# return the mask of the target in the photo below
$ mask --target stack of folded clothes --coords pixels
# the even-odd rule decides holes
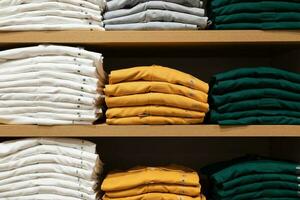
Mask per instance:
[[[83,49],[63,46],[43,45],[39,46],[20,48],[3,51],[0,52],[0,123],[7,124],[31,124],[48,125],[71,124],[91,124],[98,119],[102,117],[102,112],[101,107],[104,102],[104,97],[102,94],[106,76],[102,66],[102,55],[98,53],[90,52]]]
[[[105,30],[184,30],[186,29],[191,30],[204,29],[207,27],[208,19],[205,15],[205,11],[203,8],[203,2],[199,0],[112,0],[107,2],[107,11],[104,15]]]
[[[254,68],[241,68],[218,74],[213,77],[210,94],[210,103],[211,107],[210,120],[213,123],[224,125],[237,125],[260,124],[300,124],[300,74],[279,69],[267,67],[258,67]]]
[[[251,199],[260,200],[298,200],[300,197],[299,186],[300,180],[299,176],[300,164],[291,162],[270,160],[263,159],[263,160],[258,159],[239,162],[223,163],[219,166],[211,166],[210,169],[206,169],[209,175],[211,182],[211,190],[210,199],[215,200],[247,200]]]
[[[68,30],[72,29],[81,30],[104,30],[101,14],[105,8],[106,4],[105,0],[35,0],[0,0],[0,31],[18,31],[41,30]]]
[[[97,199],[96,189],[98,184],[98,177],[102,172],[102,163],[96,151],[96,145],[88,141],[73,139],[49,139],[38,139],[25,139],[5,142],[0,144],[0,199],[23,200],[43,199],[46,200],[52,199],[59,200],[74,200],[78,199],[95,200]]]
[[[212,21],[213,21],[216,29],[300,29],[300,2],[297,0],[277,0],[279,1],[271,0],[246,0],[248,1],[240,0],[212,0],[210,4]]]
[[[105,193],[103,200],[173,200],[206,200],[205,196],[200,193],[201,187],[198,174],[192,170],[186,168],[175,166],[168,167],[139,167],[131,169],[129,171],[109,173],[103,182],[101,188]]]
[[[197,124],[202,123],[205,116],[209,109],[207,92],[209,88],[208,84],[188,74],[169,68],[158,66],[146,66],[144,67],[137,67],[126,69],[112,71],[109,77],[109,85],[105,85],[105,99],[108,109],[106,113],[107,123],[115,125],[126,124]]]

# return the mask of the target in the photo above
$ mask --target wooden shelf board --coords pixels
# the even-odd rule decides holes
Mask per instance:
[[[281,44],[287,45],[292,44],[300,44],[300,31],[271,31],[249,30],[217,31],[209,30],[201,31],[60,31],[18,32],[8,32],[0,33],[0,46],[11,45],[24,45],[40,43],[59,43],[79,45],[82,44],[106,47],[123,46],[155,46],[159,45],[174,46],[194,46],[217,45],[231,45],[235,44],[239,45],[256,44],[254,45],[265,44],[265,45],[274,44],[278,45]]]
[[[58,126],[46,126],[24,125],[0,125],[0,137],[300,137],[300,126],[288,125],[277,125],[273,126],[269,125],[234,126],[221,127],[217,125],[165,125],[149,126],[145,125],[131,126],[111,126],[103,124],[104,125],[90,125]]]

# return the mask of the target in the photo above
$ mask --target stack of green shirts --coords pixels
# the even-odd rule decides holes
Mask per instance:
[[[300,124],[300,74],[279,69],[267,67],[258,67],[254,68],[241,68],[218,74],[213,77],[211,82],[210,101],[211,110],[210,117],[210,122],[222,125],[238,125],[261,124]]]
[[[212,0],[210,5],[211,13],[212,20],[214,21],[215,29],[300,29],[300,1],[298,0],[255,0]]]
[[[295,200],[300,198],[300,186],[299,188],[300,179],[299,175],[300,171],[300,164],[287,162],[268,160],[253,160],[233,164],[226,167],[211,174],[210,178],[212,182],[211,199],[214,200],[265,200]]]

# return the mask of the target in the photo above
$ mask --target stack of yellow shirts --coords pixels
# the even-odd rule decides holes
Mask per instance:
[[[204,195],[200,194],[201,186],[199,183],[199,177],[197,173],[189,169],[172,165],[171,167],[138,167],[125,172],[117,172],[111,173],[104,179],[101,188],[105,193],[101,200],[204,200],[206,199]]]
[[[188,74],[169,68],[158,66],[146,66],[144,67],[137,67],[113,71],[109,76],[109,85],[105,86],[106,103],[108,108],[106,115],[108,124],[118,125],[131,124],[198,124],[203,122],[205,115],[209,111],[209,106],[207,102],[209,88],[208,84]]]

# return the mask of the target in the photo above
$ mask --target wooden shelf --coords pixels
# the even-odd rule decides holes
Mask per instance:
[[[0,137],[300,137],[300,126],[280,125],[269,125],[233,126],[221,127],[217,125],[181,125],[183,126],[174,125],[140,126],[111,126],[103,124],[105,125],[88,126],[90,125],[58,126],[45,126],[23,125],[0,125]]]
[[[187,46],[197,46],[218,45],[220,46],[229,45],[293,45],[300,44],[300,31],[271,31],[249,30],[219,31],[208,30],[206,31],[50,31],[28,32],[18,32],[0,33],[0,46],[11,45],[24,45],[42,43],[59,43],[79,45],[95,45],[104,47],[125,46]]]

